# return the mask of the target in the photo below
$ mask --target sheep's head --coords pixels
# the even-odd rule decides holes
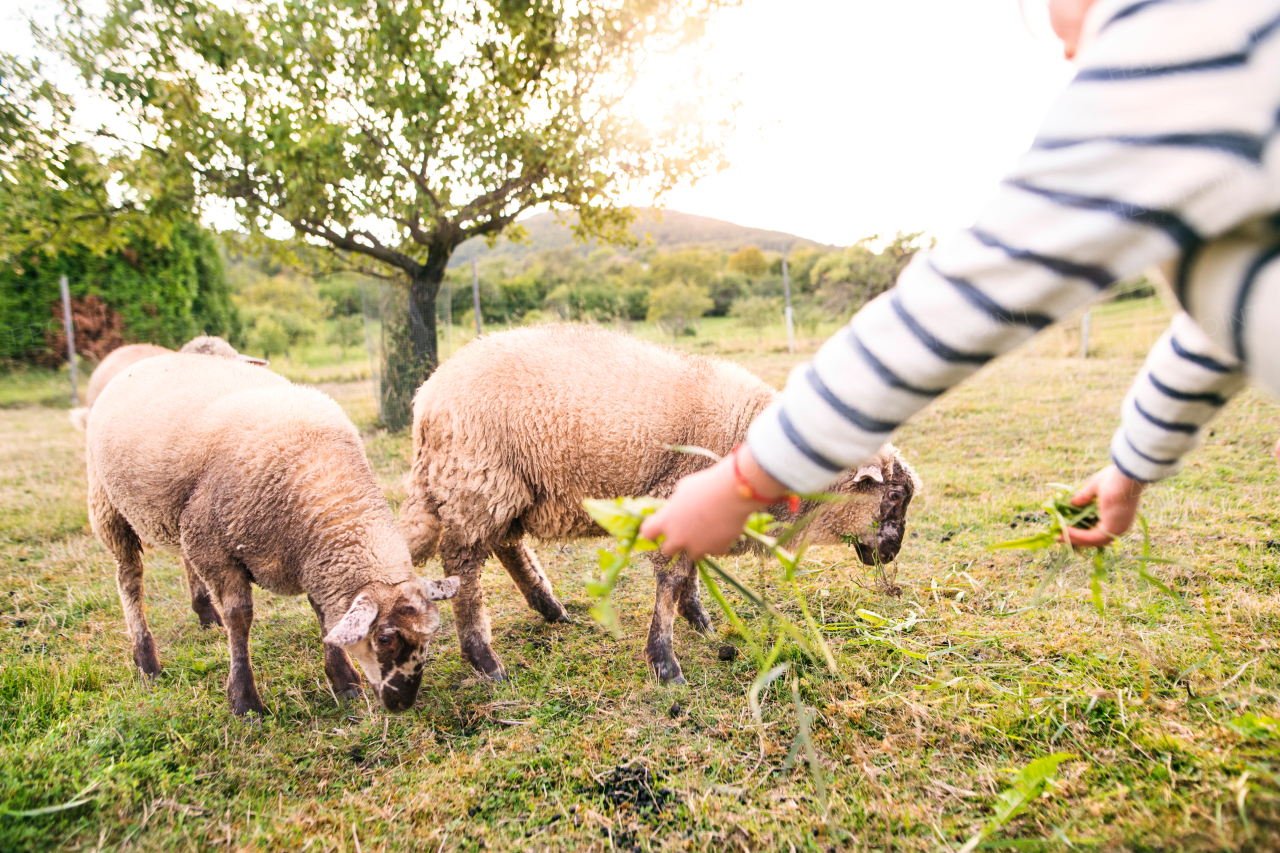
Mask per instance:
[[[922,486],[920,478],[892,445],[885,445],[876,455],[859,467],[846,472],[827,490],[831,493],[850,496],[851,500],[829,504],[827,510],[810,526],[809,537],[812,544],[834,544],[842,541],[850,543],[864,564],[886,563],[896,559],[906,530],[905,515],[912,499]]]
[[[371,584],[357,594],[344,616],[328,633],[323,642],[342,648],[355,658],[383,706],[395,713],[409,708],[416,699],[429,646],[439,629],[440,619],[435,601],[451,598],[458,592],[459,579],[427,580],[416,578],[395,585]]]

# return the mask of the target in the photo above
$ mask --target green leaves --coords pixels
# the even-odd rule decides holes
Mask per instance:
[[[817,516],[812,511],[775,539],[766,532],[773,526],[773,516],[756,512],[749,517],[743,533],[766,546],[783,566],[783,579],[795,592],[808,632],[798,626],[767,599],[711,558],[704,558],[695,565],[701,580],[736,632],[744,639],[758,664],[758,675],[748,693],[748,701],[754,720],[764,729],[759,695],[786,672],[791,671],[790,690],[798,724],[797,736],[783,768],[789,770],[802,747],[810,775],[825,820],[829,817],[826,783],[809,730],[812,714],[801,702],[797,677],[792,662],[776,663],[790,643],[805,659],[822,660],[831,672],[837,672],[837,663],[818,626],[810,614],[794,578],[801,553],[791,554],[779,544],[791,540]],[[582,504],[592,518],[619,541],[618,551],[600,550],[600,578],[587,578],[587,589],[594,601],[590,613],[613,634],[618,635],[618,620],[608,600],[622,570],[628,565],[633,551],[652,550],[658,546],[638,536],[643,519],[661,507],[665,501],[648,497],[625,497],[612,500],[587,499]],[[722,581],[762,613],[764,625],[760,633],[751,630],[719,588]],[[769,652],[765,654],[769,633],[775,625],[778,633]],[[680,451],[715,456],[699,448],[675,447]]]
[[[1280,738],[1280,720],[1266,715],[1256,715],[1250,712],[1234,718],[1226,723],[1227,727],[1245,740],[1264,741],[1272,741]]]
[[[1061,763],[1077,757],[1071,753],[1055,753],[1035,760],[1020,770],[1012,779],[1012,785],[998,796],[994,815],[981,830],[970,838],[958,853],[970,853],[984,840],[1027,809],[1031,802],[1041,794]]]
[[[639,529],[644,519],[662,506],[663,501],[647,497],[633,498],[626,497],[613,500],[588,499],[582,502],[589,516],[620,542],[618,551],[599,550],[600,578],[586,578],[586,590],[594,601],[590,611],[592,616],[616,637],[620,632],[617,615],[610,602],[611,593],[621,572],[629,564],[632,552],[656,550],[658,545],[639,536]]]
[[[698,112],[679,112],[680,121],[643,122],[628,97],[645,57],[685,46],[722,2],[681,3],[674,0],[625,0],[615,3],[508,2],[375,4],[352,0],[284,4],[253,0],[229,6],[205,0],[109,0],[100,18],[72,5],[61,45],[87,81],[123,109],[146,137],[162,140],[166,157],[191,169],[200,195],[233,200],[244,225],[255,233],[283,219],[301,235],[412,273],[425,264],[442,273],[452,249],[468,237],[503,233],[523,210],[543,204],[575,208],[582,236],[623,237],[631,215],[622,194],[644,183],[661,192],[717,162],[718,126]]]
[[[1007,541],[987,546],[989,550],[1015,549],[1044,550],[1054,548],[1062,537],[1064,530],[1068,528],[1090,529],[1097,525],[1099,518],[1096,501],[1081,507],[1072,504],[1070,499],[1075,490],[1063,484],[1050,484],[1056,488],[1056,492],[1044,501],[1040,507],[1050,516],[1050,526],[1048,530],[1032,536]]]

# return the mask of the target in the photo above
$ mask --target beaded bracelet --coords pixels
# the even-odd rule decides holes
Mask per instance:
[[[767,505],[773,505],[781,502],[785,499],[792,514],[798,513],[799,509],[800,499],[798,495],[789,492],[775,498],[770,498],[759,494],[741,472],[739,467],[738,452],[743,445],[739,444],[732,449],[731,454],[734,476],[738,483],[738,494],[745,499],[751,499]]]

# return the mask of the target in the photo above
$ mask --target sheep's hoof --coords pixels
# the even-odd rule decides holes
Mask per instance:
[[[210,615],[198,614],[199,623],[201,628],[213,630],[226,628],[221,618],[215,611]]]
[[[670,685],[682,685],[687,683],[683,675],[679,664],[674,659],[653,663],[653,670],[663,684]]]
[[[712,622],[708,614],[703,610],[699,609],[696,613],[680,613],[695,631],[704,635],[711,633],[712,629]]]
[[[342,689],[336,690],[335,692],[338,698],[342,701],[350,701],[362,696],[363,691],[358,685],[352,685]]]
[[[503,681],[506,676],[505,669],[486,641],[477,640],[468,641],[464,639],[461,644],[463,657],[479,674],[493,681]]]
[[[133,652],[135,663],[147,682],[160,675],[162,669],[155,648],[154,641],[148,636],[144,641],[136,645]]]
[[[231,698],[232,712],[239,717],[244,717],[248,714],[257,715],[259,721],[270,713],[257,695]]]

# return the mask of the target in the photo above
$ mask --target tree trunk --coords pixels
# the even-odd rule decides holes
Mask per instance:
[[[413,395],[439,364],[435,302],[452,248],[433,247],[429,250],[427,262],[408,272],[409,283],[403,300],[397,299],[396,304],[384,307],[382,314],[384,345],[384,366],[380,392],[382,396],[382,415],[385,426],[392,431],[401,431],[411,423]]]

